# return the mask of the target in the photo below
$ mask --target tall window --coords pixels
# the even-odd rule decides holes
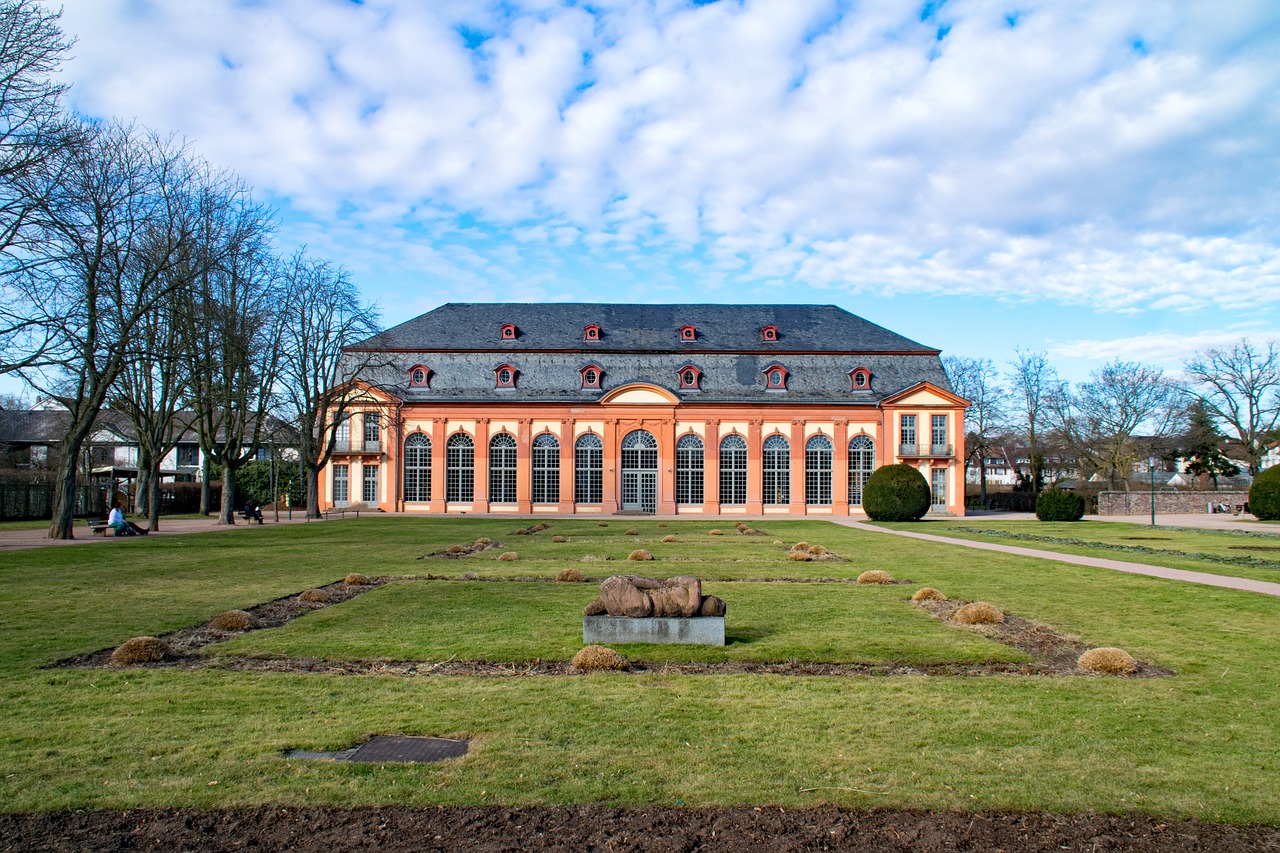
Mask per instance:
[[[944,510],[947,503],[946,489],[947,475],[947,469],[943,468],[934,468],[931,472],[932,499],[931,500],[932,508],[936,511]]]
[[[342,420],[335,426],[335,441],[334,450],[344,452],[350,450],[350,420],[344,416]]]
[[[697,435],[688,434],[678,439],[676,450],[676,504],[701,504],[704,500],[704,444]]]
[[[335,506],[346,506],[349,502],[349,465],[334,465],[332,469],[333,473],[333,488],[332,501]]]
[[[763,487],[762,502],[767,505],[784,505],[790,502],[790,447],[788,442],[783,436],[775,434],[768,437],[763,444]]]
[[[532,443],[532,502],[537,503],[555,503],[559,501],[559,471],[560,445],[551,433],[542,433],[535,437]]]
[[[875,462],[874,441],[866,435],[860,435],[852,439],[849,446],[849,503],[853,506],[861,506],[863,502],[863,493],[867,479],[874,470]]]
[[[425,502],[431,500],[431,443],[429,438],[420,432],[406,437],[404,451],[404,501],[409,502]]]
[[[474,499],[474,443],[471,437],[464,433],[456,433],[448,439],[446,446],[446,501],[451,502],[471,503]]]
[[[507,433],[500,433],[491,439],[489,449],[489,502],[494,503],[515,503],[517,499],[517,446],[515,438]]]
[[[380,414],[373,412],[366,412],[363,417],[363,438],[365,450],[375,451],[380,448]]]
[[[814,435],[806,442],[806,505],[832,505],[832,467],[833,447],[831,442],[826,436]]]
[[[914,455],[917,442],[916,425],[916,415],[900,415],[900,444],[904,447],[904,452],[910,455]]]
[[[939,448],[944,448],[947,443],[947,416],[944,414],[936,414],[931,416],[931,443],[934,449],[930,452],[937,453],[945,452]]]
[[[594,434],[584,434],[578,438],[575,444],[575,502],[581,504],[602,504],[603,445],[599,436]]]
[[[747,501],[747,443],[741,435],[731,434],[721,440],[719,453],[720,499],[721,505],[745,505]]]
[[[363,465],[362,488],[362,502],[375,505],[378,503],[378,478],[379,466],[375,464],[367,464]]]

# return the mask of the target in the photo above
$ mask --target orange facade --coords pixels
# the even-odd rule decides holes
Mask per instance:
[[[861,515],[860,488],[871,468],[902,461],[919,468],[935,492],[933,512],[958,516],[964,514],[964,399],[925,381],[875,403],[746,404],[700,402],[650,383],[633,383],[608,392],[597,400],[573,404],[492,400],[484,403],[409,402],[365,385],[353,402],[351,419],[320,482],[322,509],[360,502],[389,512],[565,514],[612,514],[621,511],[697,515]]]

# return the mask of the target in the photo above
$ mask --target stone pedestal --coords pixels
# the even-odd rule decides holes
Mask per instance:
[[[725,646],[724,617],[708,617],[704,616],[684,618],[674,617],[640,618],[599,615],[583,617],[583,643],[596,644],[652,643],[667,644],[692,644],[718,646]]]

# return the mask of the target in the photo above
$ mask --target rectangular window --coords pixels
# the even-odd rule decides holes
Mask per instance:
[[[936,414],[931,416],[931,443],[933,446],[932,453],[937,454],[943,454],[948,443],[947,438],[947,417],[945,414],[939,415]]]
[[[335,425],[335,439],[334,450],[340,452],[346,452],[350,450],[350,421],[344,418],[341,422]]]
[[[677,445],[676,474],[676,503],[685,505],[702,504],[704,500],[704,449],[700,440],[683,440]]]
[[[380,414],[366,411],[363,418],[363,439],[365,451],[376,452],[380,450]]]
[[[900,415],[900,443],[902,447],[902,455],[916,455],[917,436],[916,429],[917,420],[916,415]]]
[[[193,468],[199,466],[199,445],[178,445],[177,450],[176,465],[179,467],[186,467]]]
[[[378,493],[378,479],[379,465],[363,465],[362,490],[362,501],[367,504],[375,505],[379,502]]]
[[[946,490],[947,476],[947,469],[943,468],[936,468],[931,471],[932,508],[936,511],[945,509],[947,502]]]
[[[349,502],[349,483],[348,479],[349,465],[333,465],[332,469],[333,475],[332,501],[335,506],[346,506]]]

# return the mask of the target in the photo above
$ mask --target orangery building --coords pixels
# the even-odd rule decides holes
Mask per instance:
[[[933,513],[963,515],[964,400],[953,393],[936,351],[832,305],[686,305],[459,303],[445,305],[347,349],[347,357],[368,363],[351,392],[350,413],[337,427],[335,450],[319,485],[325,507],[361,504],[395,512],[567,514],[654,513],[700,515],[862,515],[863,484],[876,468],[901,461],[918,468],[931,486]]]

